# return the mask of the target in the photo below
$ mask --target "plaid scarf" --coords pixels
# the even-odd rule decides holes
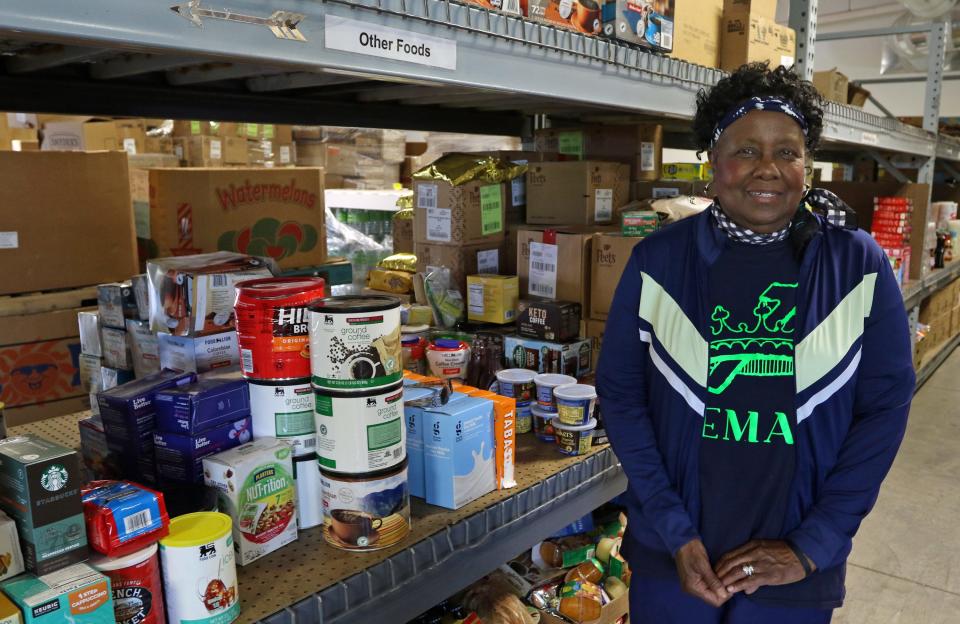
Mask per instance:
[[[805,209],[824,218],[829,224],[835,227],[854,230],[858,228],[856,214],[854,210],[835,194],[825,189],[814,188],[809,190],[804,197],[797,212]],[[724,213],[718,202],[715,198],[710,207],[710,211],[718,227],[731,239],[740,242],[753,245],[767,245],[785,240],[789,237],[792,225],[797,221],[796,215],[792,222],[783,228],[773,233],[757,233],[749,229],[738,225]]]

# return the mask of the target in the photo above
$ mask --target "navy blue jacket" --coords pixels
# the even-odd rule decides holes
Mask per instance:
[[[855,532],[871,508],[903,438],[915,381],[908,324],[902,297],[887,258],[867,232],[837,228],[820,219],[820,227],[803,254],[797,291],[796,344],[794,355],[795,401],[798,424],[794,432],[797,456],[794,480],[783,485],[791,490],[783,535],[764,537],[789,539],[816,564],[819,574],[839,570],[835,582],[820,583],[820,603],[838,607],[843,598],[843,571]],[[598,394],[609,439],[627,475],[628,533],[624,549],[636,567],[641,553],[668,558],[698,534],[700,497],[698,465],[704,406],[707,396],[709,312],[705,285],[708,270],[727,242],[707,211],[669,226],[637,244],[616,290],[606,326],[597,375]],[[789,585],[776,592],[789,597]]]

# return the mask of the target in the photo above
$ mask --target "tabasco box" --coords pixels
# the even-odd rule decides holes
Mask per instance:
[[[80,489],[82,478],[78,452],[32,435],[24,435],[0,440],[0,506],[16,523],[27,570],[39,575],[48,574],[87,558],[88,552]]]
[[[283,268],[322,264],[326,259],[323,170],[319,168],[286,168],[281,171],[262,168],[170,168],[149,170],[149,215],[137,214],[138,238],[142,259],[223,251],[233,251],[250,255],[272,257]]]

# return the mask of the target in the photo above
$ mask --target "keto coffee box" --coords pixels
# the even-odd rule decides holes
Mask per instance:
[[[579,335],[582,308],[581,304],[575,302],[559,301],[536,298],[528,298],[520,301],[517,322],[517,333],[521,336],[559,342],[563,342],[576,339]]]
[[[77,563],[59,571],[44,575],[25,574],[1,584],[3,592],[22,610],[24,624],[115,624],[114,606],[109,578],[84,563]]]
[[[159,481],[163,483],[175,482],[182,483],[203,483],[203,458],[238,446],[252,440],[252,425],[251,418],[248,414],[233,420],[222,421],[214,427],[198,433],[173,433],[166,431],[159,431],[153,434],[156,465]]]
[[[80,486],[83,480],[79,456],[76,451],[32,435],[24,435],[0,440],[0,506],[16,523],[26,569],[37,574],[47,574],[86,559],[88,555],[86,535],[80,492]]]
[[[215,427],[227,421],[237,420],[250,414],[250,401],[248,385],[238,371],[233,378],[203,378],[194,383],[157,392],[155,399],[156,417],[155,426],[158,431],[193,435]]]
[[[516,336],[506,336],[504,340],[504,354],[507,368],[525,368],[540,373],[557,373],[580,377],[592,371],[592,339],[585,339],[562,343]]]
[[[426,501],[430,504],[452,509],[457,509],[487,493],[496,489],[496,470],[494,454],[494,406],[492,401],[482,398],[466,397],[441,407],[429,409],[423,412],[424,466]]]
[[[265,437],[203,459],[204,483],[217,490],[221,511],[230,515],[233,521],[233,538],[238,564],[245,565],[296,540],[298,533],[296,518],[296,496],[293,475],[292,448],[284,441],[269,437]]]
[[[231,330],[199,337],[185,337],[164,333],[158,334],[160,367],[202,373],[222,368],[240,365],[240,356],[237,332]]]

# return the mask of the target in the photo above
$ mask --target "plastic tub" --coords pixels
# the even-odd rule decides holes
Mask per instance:
[[[499,394],[515,399],[518,407],[527,405],[534,399],[535,387],[534,380],[537,375],[534,371],[518,368],[500,370],[496,374],[498,382],[498,386]]]
[[[552,421],[557,416],[555,413],[547,411],[538,405],[534,405],[531,409],[533,422],[533,430],[537,438],[542,441],[555,443],[555,433]]]
[[[557,417],[553,421],[556,443],[559,451],[564,454],[574,456],[586,454],[591,449],[593,433],[597,423],[595,419],[591,419],[587,424],[577,426],[567,425],[561,422]]]
[[[567,375],[547,373],[537,374],[534,380],[536,387],[536,398],[538,406],[545,411],[555,413],[557,412],[557,406],[554,397],[553,392],[556,387],[567,385],[572,385],[577,383],[576,378]]]
[[[524,405],[517,405],[516,410],[516,419],[515,430],[517,434],[528,433],[533,429],[533,420],[532,405],[528,403]]]
[[[577,426],[582,425],[591,420],[597,397],[596,389],[593,385],[579,384],[573,384],[565,386],[561,386],[554,389],[553,393],[556,401],[559,420],[566,425]]]

